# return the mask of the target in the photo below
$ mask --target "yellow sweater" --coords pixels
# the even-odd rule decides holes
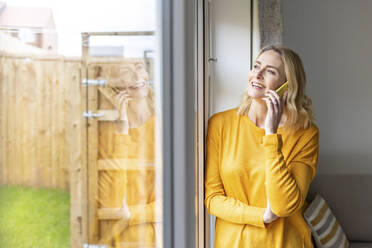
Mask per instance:
[[[141,126],[137,128],[130,128],[128,134],[121,134],[116,132],[116,124],[112,123],[105,123],[107,126],[102,126],[102,130],[100,140],[100,159],[119,159],[118,163],[122,163],[120,159],[128,159],[128,163],[124,164],[127,168],[120,171],[109,171],[100,173],[100,190],[101,208],[121,208],[124,195],[131,215],[128,223],[123,220],[123,225],[117,221],[113,221],[111,229],[106,222],[101,222],[101,228],[106,232],[110,232],[113,237],[116,229],[121,235],[120,240],[115,240],[121,244],[113,247],[126,247],[130,248],[147,247],[154,247],[161,242],[162,236],[161,232],[162,220],[161,216],[162,202],[160,196],[155,194],[155,177],[157,173],[155,166],[155,117],[153,116]]]
[[[215,242],[215,248],[275,248],[306,248],[313,247],[311,240],[311,232],[302,215],[302,209],[308,190],[309,185],[316,173],[318,156],[319,130],[314,124],[306,130],[302,129],[296,132],[288,132],[279,127],[277,134],[265,135],[265,130],[258,127],[246,116],[238,116],[236,108],[213,115],[209,121],[207,140],[207,154],[205,188],[205,204],[210,214],[216,215]],[[269,224],[263,224],[263,216],[267,203],[268,198],[273,211],[280,218]]]

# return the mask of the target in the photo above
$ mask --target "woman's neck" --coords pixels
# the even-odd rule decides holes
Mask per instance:
[[[268,111],[267,108],[266,102],[265,102],[262,100],[258,101],[254,99],[253,98],[248,112],[248,116],[256,126],[260,128],[264,128],[265,126],[265,122],[267,111]]]
[[[251,104],[248,112],[248,116],[257,127],[264,129],[265,127],[265,121],[268,109],[265,101],[263,100],[258,100],[252,99],[252,103]],[[284,111],[283,111],[279,125],[279,127],[284,125],[286,119]]]
[[[153,103],[149,102],[151,101],[149,97],[143,97],[141,98],[134,98],[128,103],[128,107],[127,112],[129,123],[130,128],[135,128],[140,126],[144,124],[153,114],[153,109],[151,105]]]

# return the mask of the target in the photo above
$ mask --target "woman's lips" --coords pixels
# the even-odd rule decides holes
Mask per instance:
[[[254,89],[260,90],[264,90],[264,88],[261,84],[252,82],[251,84]]]

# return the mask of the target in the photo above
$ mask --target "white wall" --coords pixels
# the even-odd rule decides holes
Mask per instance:
[[[247,86],[248,77],[248,73],[250,69],[250,1],[244,0],[212,0],[212,34],[211,38],[212,42],[212,55],[219,60],[215,63],[211,63],[211,90],[210,94],[211,98],[211,112],[214,113],[239,106],[242,94]]]
[[[284,20],[284,45],[296,50],[303,59],[308,79],[307,92],[312,98],[318,126],[320,130],[320,155],[318,172],[322,174],[355,173],[372,174],[372,27],[372,1],[362,0],[311,0],[283,0]]]
[[[210,114],[237,107],[239,105],[243,92],[247,86],[248,78],[248,73],[250,69],[250,44],[251,40],[250,19],[250,1],[244,0],[212,0],[211,3],[211,42],[211,53],[212,57],[217,58],[218,61],[209,63],[210,79]],[[210,230],[209,234],[210,242],[209,247],[214,247],[214,235],[215,217],[210,215]]]

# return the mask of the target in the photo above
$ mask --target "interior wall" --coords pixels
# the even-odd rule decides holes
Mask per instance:
[[[244,0],[212,0],[211,5],[212,16],[211,23],[211,51],[212,57],[217,58],[217,62],[210,62],[211,80],[210,104],[211,110],[211,114],[239,106],[243,92],[247,86],[248,78],[248,73],[250,69],[250,53],[251,35],[250,24],[251,20],[250,13],[250,1]]]
[[[212,58],[217,58],[217,62],[209,62],[209,75],[210,79],[209,84],[210,88],[209,95],[209,108],[210,115],[229,109],[237,107],[247,86],[248,78],[248,73],[250,69],[251,57],[251,10],[250,1],[244,0],[211,0],[210,5],[211,24],[209,32],[210,36],[210,54]],[[210,215],[209,221],[209,248],[214,247],[214,235],[215,217]],[[259,43],[259,33],[255,31],[256,35],[253,39],[253,51]],[[258,22],[254,22],[254,28],[258,28]]]
[[[317,124],[320,130],[320,152],[318,168],[318,174],[350,174],[355,173],[372,174],[372,130],[371,126],[372,120],[372,84],[371,80],[372,64],[372,31],[371,27],[372,19],[372,1],[360,0],[351,1],[347,0],[315,0],[311,1],[303,0],[292,1],[283,0],[284,26],[284,45],[296,50],[303,60],[307,76],[307,93],[312,98]]]

